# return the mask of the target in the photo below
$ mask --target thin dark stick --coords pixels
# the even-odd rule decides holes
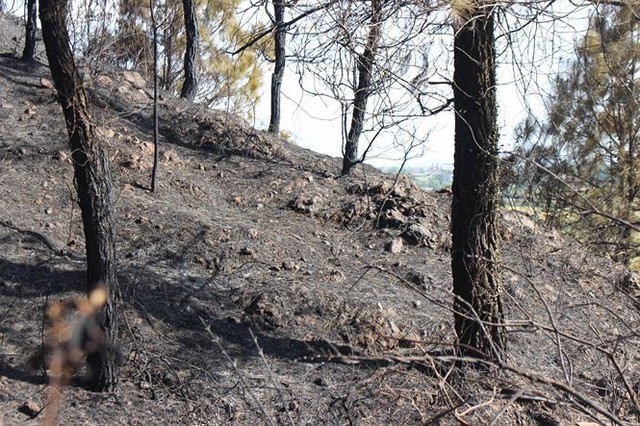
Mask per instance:
[[[149,6],[153,32],[153,53],[154,57],[153,62],[154,69],[153,76],[154,81],[153,84],[153,116],[154,126],[153,133],[154,155],[151,183],[151,192],[155,194],[156,190],[158,163],[159,156],[158,153],[158,116],[157,107],[158,95],[157,91],[158,81],[158,59],[157,36],[157,27],[154,10],[154,0],[150,0]]]

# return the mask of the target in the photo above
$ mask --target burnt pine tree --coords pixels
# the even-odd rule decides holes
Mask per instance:
[[[359,162],[358,153],[358,141],[363,131],[367,104],[371,91],[373,68],[381,36],[381,28],[383,17],[383,0],[372,0],[371,11],[371,17],[368,36],[364,50],[357,56],[357,86],[354,92],[353,108],[351,124],[346,139],[343,156],[343,164],[341,173],[343,176],[350,174],[354,166]]]
[[[153,136],[154,156],[151,179],[151,184],[150,189],[152,193],[156,193],[157,183],[157,177],[159,162],[159,146],[158,142],[159,128],[158,105],[158,86],[159,82],[158,67],[158,25],[155,14],[156,10],[154,0],[149,0],[149,10],[153,35],[152,39],[153,47],[153,110],[152,114],[153,118]]]
[[[268,131],[276,134],[279,132],[280,124],[281,102],[281,88],[285,67],[285,58],[286,52],[285,48],[286,38],[286,29],[284,25],[285,4],[285,0],[273,0],[274,16],[274,34],[275,64],[271,84],[271,101],[270,122]]]
[[[37,26],[36,22],[37,20],[37,5],[36,0],[27,0],[26,5],[26,11],[27,15],[25,43],[22,55],[22,59],[26,61],[30,61],[34,59],[36,46]]]
[[[498,269],[496,261],[497,251],[496,217],[499,191],[497,144],[498,139],[495,76],[494,8],[482,0],[477,0],[456,11],[458,15],[454,27],[454,80],[455,144],[452,213],[452,263],[455,327],[460,353],[464,355],[497,358],[504,344],[501,328],[503,317]]]
[[[198,83],[197,79],[196,64],[198,52],[198,34],[197,25],[196,6],[194,0],[183,0],[183,8],[185,28],[186,38],[187,42],[184,57],[184,80],[180,96],[193,101],[196,95]]]
[[[115,389],[118,379],[117,352],[112,348],[116,337],[116,307],[114,297],[117,288],[115,238],[111,175],[107,156],[97,143],[91,118],[89,114],[87,97],[76,69],[70,46],[66,23],[67,0],[40,0],[40,15],[43,37],[52,77],[64,115],[73,159],[75,183],[82,216],[85,237],[87,261],[87,294],[104,287],[108,292],[108,298],[97,316],[97,322],[103,333],[102,342],[96,342],[101,349],[87,354],[90,387],[97,391],[111,391]]]

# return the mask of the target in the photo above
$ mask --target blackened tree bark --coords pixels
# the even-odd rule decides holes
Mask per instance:
[[[197,91],[197,78],[196,65],[198,46],[197,20],[195,4],[194,0],[183,0],[183,9],[187,42],[184,59],[184,80],[180,97],[194,101]]]
[[[452,266],[454,294],[455,329],[461,354],[494,358],[498,357],[504,345],[501,325],[503,321],[499,276],[496,260],[497,252],[497,240],[496,219],[499,186],[497,144],[498,139],[495,76],[495,52],[493,8],[480,0],[476,0],[469,10],[459,11],[461,24],[455,25],[454,54],[454,81],[455,145],[452,212]]]
[[[285,62],[286,52],[285,48],[286,38],[286,29],[284,25],[285,4],[285,0],[273,0],[274,13],[275,23],[274,21],[275,62],[274,71],[272,75],[271,88],[271,101],[270,122],[268,130],[269,132],[277,134],[280,128],[281,100],[281,88],[285,67]]]
[[[383,0],[372,0],[372,13],[367,41],[363,51],[357,58],[358,81],[354,95],[352,119],[345,143],[343,157],[342,176],[350,174],[354,166],[360,161],[358,157],[358,141],[363,131],[367,104],[371,91],[373,68],[377,51],[381,36],[381,27],[383,15]]]
[[[37,17],[37,5],[36,0],[27,0],[26,6],[27,11],[26,32],[25,43],[22,55],[22,59],[26,61],[30,61],[34,59],[36,46],[37,24],[36,25]]]
[[[153,96],[153,135],[154,157],[151,180],[151,192],[155,194],[157,187],[157,178],[159,162],[159,146],[158,142],[159,130],[158,103],[158,27],[155,15],[155,9],[154,0],[149,0],[149,6],[153,38]]]
[[[97,322],[103,332],[103,342],[96,342],[101,349],[86,355],[90,376],[89,386],[96,391],[111,391],[115,389],[118,379],[118,366],[117,353],[113,347],[116,337],[117,322],[115,296],[117,287],[115,238],[111,175],[107,156],[97,143],[91,118],[89,114],[87,97],[76,69],[70,46],[66,23],[67,0],[40,0],[40,15],[43,37],[52,77],[64,115],[69,136],[74,166],[74,175],[82,217],[85,237],[87,260],[87,291],[88,295],[98,288],[105,288],[108,292],[107,302],[103,306],[97,316]]]

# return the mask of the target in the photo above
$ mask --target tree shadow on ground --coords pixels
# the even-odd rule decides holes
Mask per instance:
[[[46,383],[46,378],[41,374],[36,374],[14,367],[10,367],[6,365],[0,359],[0,376],[3,376],[9,379],[16,380],[37,385],[41,385]]]
[[[188,284],[172,283],[164,276],[148,269],[146,266],[133,266],[123,273],[129,277],[136,276],[144,277],[144,284],[138,283],[135,289],[135,294],[124,294],[125,300],[135,299],[132,304],[141,316],[149,321],[160,321],[171,326],[177,333],[176,339],[180,341],[181,346],[197,348],[219,354],[223,349],[231,358],[240,359],[256,358],[261,356],[260,351],[265,355],[290,361],[314,363],[327,362],[346,363],[345,359],[352,356],[358,357],[362,355],[351,346],[334,343],[321,339],[297,339],[275,331],[271,334],[254,328],[249,324],[237,319],[241,312],[236,306],[236,311],[208,307],[220,306],[220,301],[231,297],[223,279],[211,278],[206,286],[199,290]],[[358,366],[366,368],[378,368],[390,365],[391,361],[381,360],[363,361]],[[197,306],[186,306],[182,303],[188,300],[197,300]],[[162,290],[158,290],[158,284],[163,282]]]
[[[60,269],[59,259],[54,258],[34,263],[17,263],[0,256],[0,298],[34,298],[43,296],[47,294],[51,295],[75,291],[85,291],[85,270],[78,264],[78,269],[70,270]],[[70,261],[68,258],[63,261]]]
[[[32,79],[49,76],[49,70],[47,66],[37,61],[25,61],[10,54],[5,53],[0,55],[0,74],[8,80],[14,83],[25,87],[42,89],[42,86],[39,81]]]
[[[5,221],[0,221],[0,229],[6,229],[4,233],[0,234],[0,246],[12,247],[13,256],[0,256],[0,296],[30,298],[71,291],[84,290],[85,282],[85,271],[84,258],[56,247],[47,236],[39,232],[21,228]]]

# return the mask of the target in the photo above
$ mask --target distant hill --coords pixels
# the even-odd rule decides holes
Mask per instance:
[[[451,187],[453,174],[453,164],[429,164],[431,165],[419,166],[407,166],[402,171],[403,174],[409,177],[423,190],[439,190]],[[389,174],[394,174],[399,171],[399,167],[381,167],[382,171]]]

